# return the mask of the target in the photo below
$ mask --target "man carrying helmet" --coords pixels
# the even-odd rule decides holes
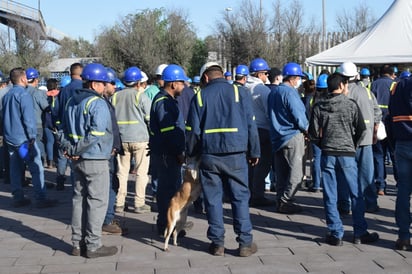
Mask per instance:
[[[183,115],[179,110],[178,103],[176,99],[183,91],[187,77],[183,69],[179,65],[171,64],[166,67],[163,72],[162,79],[165,85],[160,90],[153,100],[150,113],[150,139],[149,143],[151,162],[151,173],[158,181],[156,197],[158,210],[157,225],[157,232],[162,237],[167,224],[167,209],[171,199],[181,185],[181,167],[185,160],[185,127]]]
[[[252,60],[249,66],[249,76],[244,86],[249,89],[253,99],[252,104],[253,110],[255,117],[258,130],[261,155],[259,162],[256,166],[249,168],[249,185],[251,192],[250,206],[270,206],[275,204],[275,202],[268,199],[264,196],[265,190],[265,179],[270,172],[272,163],[271,158],[270,124],[268,116],[267,101],[270,90],[265,84],[268,80],[268,72],[270,68],[265,60],[261,58],[257,58]]]
[[[60,142],[65,155],[72,160],[72,166],[74,175],[72,221],[72,241],[73,245],[72,256],[85,256],[89,258],[94,258],[113,255],[117,253],[117,247],[113,246],[108,247],[101,244],[102,227],[107,208],[109,195],[109,160],[111,156],[113,144],[112,121],[108,107],[103,97],[105,87],[109,80],[106,68],[102,64],[94,63],[85,66],[81,76],[83,80],[83,88],[74,91],[73,95],[68,100],[65,108],[66,114],[62,123],[64,137]]]
[[[199,176],[203,190],[205,206],[209,226],[207,236],[211,243],[209,247],[209,253],[215,256],[224,256],[224,237],[225,231],[224,226],[222,201],[224,194],[228,196],[232,205],[234,231],[237,235],[236,239],[239,244],[239,256],[244,257],[250,256],[257,251],[257,245],[253,242],[252,225],[250,220],[248,203],[250,196],[248,185],[248,163],[254,167],[258,162],[260,154],[257,129],[253,116],[252,100],[249,91],[243,87],[229,84],[224,78],[222,67],[214,62],[209,62],[202,66],[200,73],[204,87],[191,102],[186,128],[188,153],[190,157],[200,157]]]
[[[302,159],[305,151],[304,144],[304,136],[307,135],[308,121],[306,114],[305,107],[298,93],[297,89],[301,84],[301,78],[305,77],[299,64],[293,63],[287,63],[283,68],[282,72],[283,76],[283,83],[278,86],[273,88],[268,98],[268,110],[269,114],[272,145],[272,153],[274,153],[274,159],[277,178],[276,186],[277,196],[277,211],[281,213],[292,214],[300,212],[303,209],[292,201],[299,185],[302,181],[303,175]]]
[[[125,70],[123,82],[127,88],[112,95],[111,101],[115,109],[117,121],[119,127],[122,144],[122,149],[125,154],[118,154],[118,170],[119,188],[116,203],[116,213],[123,213],[126,203],[127,189],[131,158],[135,158],[136,177],[134,203],[134,213],[147,213],[151,211],[151,207],[145,203],[146,188],[148,181],[149,158],[147,155],[147,149],[149,138],[148,126],[150,114],[151,99],[144,93],[144,89],[140,87],[140,83],[142,76],[140,69],[134,66]]]
[[[28,82],[25,70],[22,68],[15,68],[10,71],[10,79],[14,86],[3,96],[2,101],[3,133],[6,140],[9,157],[11,191],[13,196],[13,207],[19,207],[26,206],[31,203],[30,199],[26,198],[22,186],[22,181],[26,164],[32,176],[32,180],[37,208],[43,208],[52,207],[57,204],[57,200],[47,199],[44,175],[44,170],[41,159],[40,150],[36,142],[37,126],[34,110],[33,97],[25,90]]]

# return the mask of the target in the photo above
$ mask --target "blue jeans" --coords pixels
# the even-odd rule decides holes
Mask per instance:
[[[54,159],[53,155],[54,149],[54,143],[55,139],[52,130],[48,128],[44,128],[45,142],[46,154],[48,162],[49,161],[53,161]]]
[[[26,163],[32,176],[32,183],[34,188],[35,196],[35,200],[42,200],[46,199],[46,190],[44,176],[44,170],[42,162],[39,148],[34,141],[32,149],[34,149],[34,158],[31,160],[25,162],[19,155],[17,151],[18,147],[8,145],[8,149],[10,157],[10,178],[12,195],[15,200],[20,200],[24,198],[24,192],[22,186],[22,182],[24,178],[24,172]]]
[[[82,241],[87,245],[87,249],[93,251],[102,246],[101,239],[102,225],[107,211],[109,186],[109,171],[108,160],[83,160],[73,161],[74,179],[75,177],[72,204],[73,202],[72,215],[72,238],[73,246],[78,247]]]
[[[253,239],[252,232],[252,226],[249,213],[249,203],[250,194],[248,186],[248,166],[245,153],[236,153],[238,154],[220,155],[215,155],[205,154],[201,156],[199,171],[200,179],[203,190],[205,207],[209,226],[207,233],[208,239],[218,246],[224,246],[224,239],[225,231],[224,226],[222,201],[224,192],[231,201],[234,231],[237,235],[236,239],[240,246],[246,246],[251,244]]]
[[[358,171],[357,179],[363,193],[365,204],[365,209],[372,209],[377,207],[377,193],[376,186],[374,183],[374,167],[372,145],[367,145],[361,146],[356,150],[356,159]],[[351,202],[348,186],[343,184],[338,186],[338,209],[345,210],[349,211]]]
[[[176,156],[172,155],[161,155],[151,154],[152,165],[152,171],[157,178],[158,183],[157,190],[157,204],[158,210],[157,225],[158,233],[162,235],[167,224],[167,212],[170,201],[173,196],[177,191],[182,183],[181,170],[181,165],[177,161]]]
[[[374,174],[375,182],[379,190],[384,190],[386,187],[386,180],[385,182],[386,176],[386,169],[384,161],[385,156],[384,151],[384,149],[382,141],[378,141],[377,143],[373,145],[374,170]]]
[[[316,145],[312,143],[313,158],[312,165],[312,175],[313,185],[313,189],[320,189],[321,187],[321,163],[320,165],[321,159],[321,149]]]
[[[330,234],[338,238],[342,238],[344,234],[344,229],[337,207],[337,196],[338,186],[345,183],[348,187],[351,199],[354,236],[359,237],[367,232],[367,224],[364,215],[364,203],[361,189],[358,183],[357,178],[358,171],[355,157],[321,155],[321,170],[323,182],[323,197],[325,209],[327,227]]]
[[[272,155],[271,157],[272,152],[270,135],[269,130],[258,128],[261,156],[257,165],[253,167],[249,165],[249,186],[251,193],[251,199],[259,200],[264,198],[265,188],[265,183],[266,185],[265,179],[271,170],[272,162]]]
[[[410,200],[412,189],[412,141],[397,141],[395,147],[395,155],[397,163],[398,180],[397,185],[398,189],[397,193],[395,213],[396,223],[399,229],[398,234],[399,239],[404,240],[409,240],[411,236],[410,229],[411,223]]]
[[[115,216],[114,206],[115,206],[117,190],[118,190],[118,182],[116,182],[117,178],[117,161],[115,156],[112,156],[109,160],[109,176],[110,180],[109,189],[109,195],[108,206],[105,218],[103,224],[110,224],[113,220]]]

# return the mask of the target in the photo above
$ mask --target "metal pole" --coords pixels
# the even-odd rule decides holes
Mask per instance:
[[[325,0],[322,0],[322,45],[323,49],[321,50],[325,50],[326,49],[325,47],[326,33],[326,29],[325,12]]]

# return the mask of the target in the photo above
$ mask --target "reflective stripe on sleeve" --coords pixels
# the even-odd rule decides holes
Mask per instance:
[[[209,129],[205,130],[205,134],[215,133],[219,133],[234,132],[238,132],[238,128],[217,128],[215,129]]]
[[[160,131],[162,133],[174,130],[175,128],[175,126],[171,126],[169,127],[161,128]]]

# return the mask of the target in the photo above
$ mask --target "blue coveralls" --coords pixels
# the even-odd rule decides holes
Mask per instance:
[[[200,157],[199,175],[203,190],[205,206],[209,225],[207,236],[216,246],[224,246],[224,237],[225,231],[224,227],[222,202],[224,189],[231,201],[234,231],[238,235],[237,240],[240,246],[250,246],[253,239],[248,205],[250,194],[248,186],[248,168],[247,157],[259,158],[260,154],[259,139],[253,113],[251,96],[247,89],[230,84],[223,78],[211,80],[206,87],[197,93],[190,106],[186,127],[187,149],[189,156]]]
[[[167,222],[167,209],[171,199],[179,188],[182,182],[181,175],[181,165],[177,160],[177,155],[184,154],[185,148],[185,129],[183,115],[179,110],[177,101],[162,88],[153,99],[150,114],[150,138],[149,143],[151,159],[150,168],[152,175],[158,180],[157,193],[157,202],[158,210],[157,227],[159,235],[163,235]]]

